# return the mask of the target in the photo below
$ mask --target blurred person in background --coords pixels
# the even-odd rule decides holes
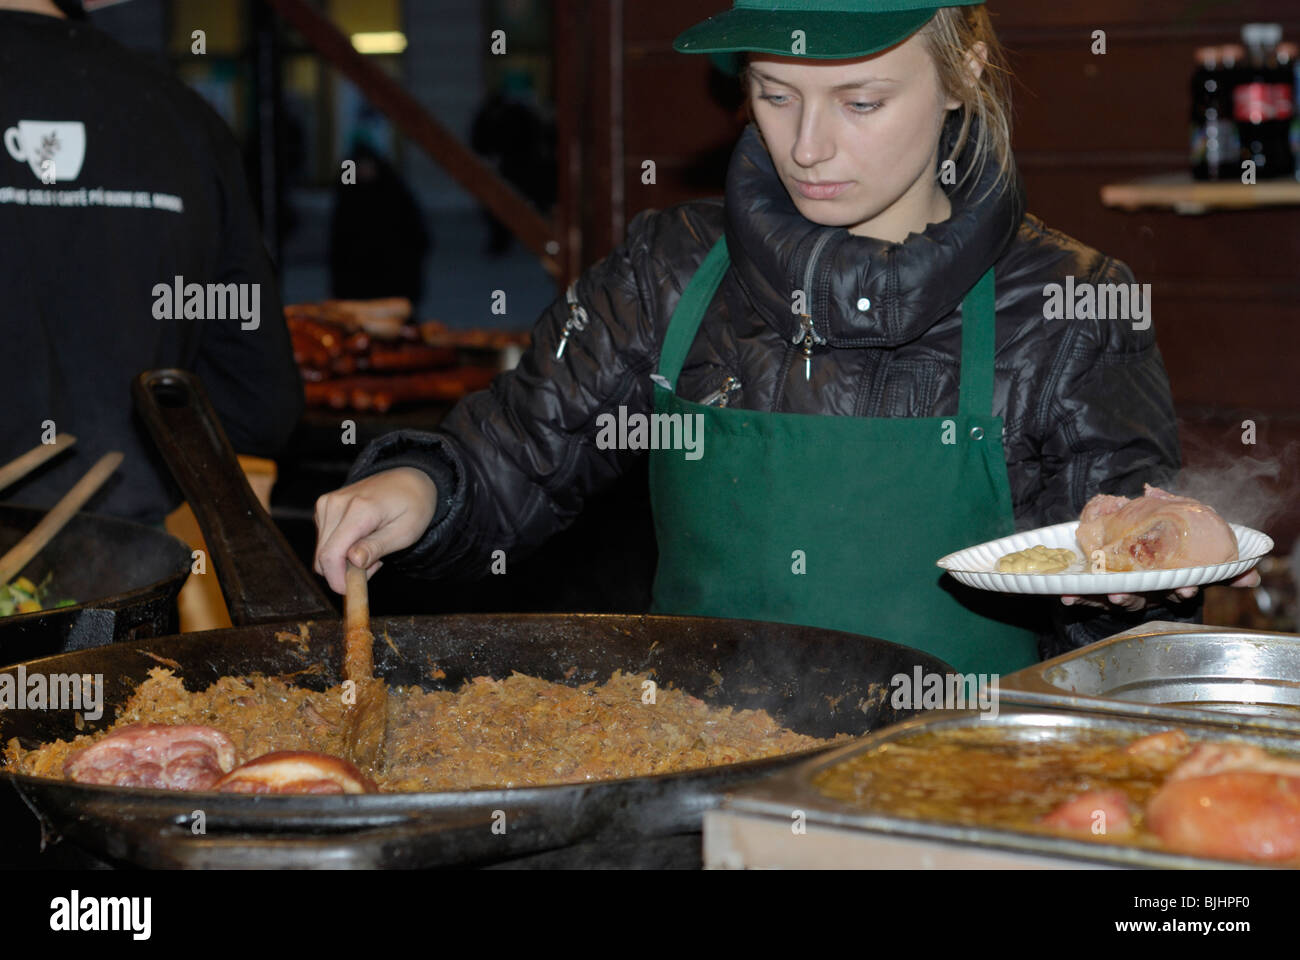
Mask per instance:
[[[495,160],[501,177],[514,186],[542,213],[549,213],[556,200],[557,184],[556,136],[554,123],[546,117],[538,102],[531,77],[526,71],[512,70],[506,74],[502,88],[491,96],[476,114],[471,130],[471,146],[476,152]],[[513,242],[513,234],[498,220],[485,209],[483,214],[489,224],[488,255],[499,256],[507,252]]]
[[[425,256],[432,251],[433,239],[424,222],[418,202],[391,162],[375,147],[364,131],[356,135],[347,159],[355,163],[355,183],[340,182],[335,189],[335,201],[330,232],[330,267],[332,296],[342,299],[371,299],[402,296],[418,305],[423,288],[423,267]]]
[[[0,154],[0,323],[4,339],[5,375],[1,386],[0,463],[40,443],[44,421],[79,438],[75,448],[0,495],[23,506],[50,507],[103,452],[124,451],[125,463],[86,509],[157,525],[181,500],[131,407],[130,384],[142,370],[179,366],[199,375],[237,452],[275,458],[301,416],[303,398],[274,275],[247,190],[238,148],[228,128],[200,96],[87,24],[78,4],[65,0],[0,0],[0,123],[6,152]],[[202,307],[175,301],[176,284],[202,286]],[[214,284],[224,285],[216,300],[206,292]]]

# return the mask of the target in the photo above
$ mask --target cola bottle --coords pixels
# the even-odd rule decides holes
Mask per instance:
[[[1196,180],[1218,180],[1238,177],[1240,146],[1233,116],[1232,95],[1227,73],[1221,62],[1221,49],[1217,47],[1201,47],[1196,50],[1197,67],[1192,77],[1192,101],[1190,151],[1192,175]]]
[[[1234,115],[1242,144],[1242,160],[1254,160],[1256,178],[1270,178],[1293,177],[1295,164],[1290,144],[1290,125],[1294,109],[1291,71],[1278,65],[1275,51],[1281,37],[1280,25],[1273,23],[1251,23],[1243,26],[1242,35],[1248,51],[1247,63],[1238,71],[1238,80],[1233,89]]]

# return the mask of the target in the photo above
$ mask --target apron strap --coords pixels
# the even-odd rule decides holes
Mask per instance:
[[[959,393],[959,414],[963,416],[991,416],[993,408],[995,336],[995,284],[994,271],[991,266],[962,300],[962,348]]]
[[[966,416],[991,416],[993,409],[995,336],[996,332],[995,287],[994,269],[990,267],[963,299],[962,348],[959,396],[959,414]],[[688,283],[672,315],[660,354],[658,374],[675,388],[677,378],[707,309],[730,264],[725,235],[720,237]]]
[[[707,309],[730,264],[725,235],[719,238],[687,285],[672,315],[661,351],[658,372],[674,389],[677,378]]]

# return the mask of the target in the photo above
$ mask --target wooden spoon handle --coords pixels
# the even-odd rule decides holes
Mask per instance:
[[[344,678],[358,682],[373,677],[373,643],[370,627],[367,578],[365,570],[348,562],[345,577],[345,645]]]
[[[0,490],[5,488],[16,482],[59,453],[69,448],[76,443],[76,437],[70,434],[58,434],[52,444],[41,444],[11,461],[0,468]]]
[[[345,734],[347,754],[354,764],[364,771],[375,773],[382,763],[387,714],[387,689],[384,680],[374,677],[373,635],[370,628],[367,579],[365,570],[349,562],[346,569],[344,679],[356,683],[356,699],[345,715]]]
[[[123,454],[115,451],[104,455],[50,511],[32,530],[0,559],[0,584],[6,584],[21,571],[26,565],[70,520],[111,475],[122,462]]]

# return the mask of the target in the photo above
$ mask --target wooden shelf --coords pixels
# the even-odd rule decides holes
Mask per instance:
[[[1181,214],[1201,214],[1216,210],[1231,210],[1300,205],[1300,183],[1292,179],[1261,180],[1251,185],[1233,181],[1196,181],[1187,172],[1159,175],[1123,183],[1103,185],[1100,198],[1105,206],[1131,210],[1147,207],[1167,208]]]

